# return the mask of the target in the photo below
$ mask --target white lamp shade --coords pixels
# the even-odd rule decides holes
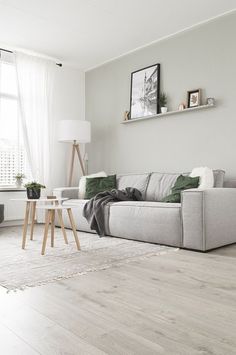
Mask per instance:
[[[63,120],[59,122],[58,131],[58,141],[63,142],[71,142],[75,141],[79,143],[89,143],[91,140],[91,129],[90,122],[83,120]]]

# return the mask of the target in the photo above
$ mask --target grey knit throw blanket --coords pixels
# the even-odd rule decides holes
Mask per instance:
[[[83,211],[83,215],[87,220],[90,226],[90,230],[95,230],[99,236],[105,236],[105,208],[107,204],[112,202],[127,201],[137,201],[142,199],[142,195],[140,191],[135,188],[128,187],[123,190],[119,190],[115,189],[99,193],[85,204]]]

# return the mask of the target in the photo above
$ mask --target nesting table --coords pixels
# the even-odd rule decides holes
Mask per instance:
[[[45,253],[46,245],[48,236],[49,226],[51,223],[51,247],[54,247],[54,240],[55,218],[55,212],[57,211],[62,231],[66,245],[68,242],[66,232],[64,225],[62,212],[63,210],[67,210],[71,226],[76,244],[78,250],[80,250],[80,244],[77,233],[73,216],[71,208],[73,207],[71,206],[65,206],[57,204],[58,205],[47,205],[37,206],[37,209],[42,209],[46,211],[46,217],[44,235],[41,254],[44,255]]]
[[[24,198],[22,199],[12,199],[12,201],[22,201],[26,202],[25,216],[24,220],[22,240],[22,249],[25,249],[27,232],[30,214],[31,214],[31,221],[30,240],[33,240],[34,225],[35,223],[36,208],[45,210],[45,226],[44,235],[41,254],[44,255],[45,253],[49,227],[51,224],[51,246],[54,247],[54,240],[55,218],[55,212],[57,211],[58,216],[64,239],[66,244],[68,243],[66,232],[64,225],[62,212],[65,208],[68,214],[75,240],[76,244],[78,250],[80,250],[80,245],[72,212],[72,206],[64,206],[60,204],[68,198],[48,198],[32,199]],[[43,204],[39,204],[42,202]]]

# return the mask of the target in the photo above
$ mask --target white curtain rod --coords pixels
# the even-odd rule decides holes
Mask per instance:
[[[4,51],[10,53],[15,53],[13,51],[1,48],[0,47],[0,51]],[[62,63],[56,63],[57,66],[62,67]]]

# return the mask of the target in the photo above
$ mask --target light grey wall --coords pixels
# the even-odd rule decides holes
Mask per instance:
[[[111,62],[86,73],[86,119],[92,122],[92,143],[88,144],[89,166],[89,172],[104,170],[109,173],[116,172],[141,172],[150,171],[175,172],[188,171],[197,166],[208,166],[214,168],[225,168],[228,177],[236,176],[236,44],[235,40],[236,26],[236,14],[234,13],[150,46]],[[186,91],[191,89],[202,88],[204,97],[215,97],[217,101],[217,108],[169,116],[123,125],[119,123],[123,120],[123,112],[129,109],[130,85],[130,72],[155,63],[161,63],[161,89],[168,93],[170,110],[175,110],[180,102],[186,99]]]
[[[61,120],[70,119],[76,119],[83,120],[85,117],[85,87],[84,89],[85,80],[83,71],[66,66],[61,67],[56,67],[56,71],[54,89],[52,113],[55,116],[57,123]],[[52,177],[53,187],[67,186],[68,182],[70,164],[71,154],[71,144],[62,143],[58,142],[57,131],[57,125],[56,125],[53,138],[54,145],[53,156]],[[76,162],[74,172],[73,186],[78,186],[79,175],[81,171],[78,166],[76,158]]]

